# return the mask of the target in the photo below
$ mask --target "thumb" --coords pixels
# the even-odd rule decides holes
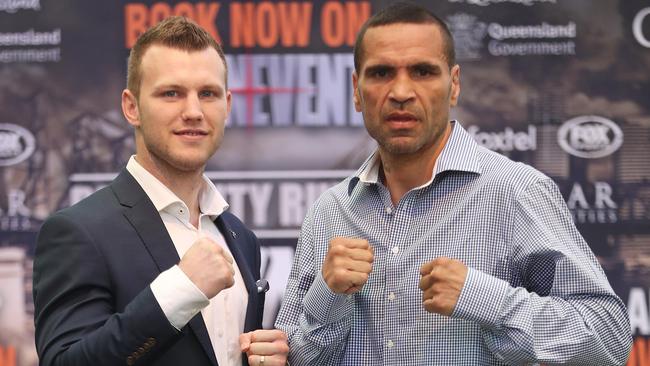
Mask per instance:
[[[249,349],[251,344],[251,338],[252,336],[250,332],[246,333],[244,333],[239,336],[240,348],[242,353],[246,353]]]

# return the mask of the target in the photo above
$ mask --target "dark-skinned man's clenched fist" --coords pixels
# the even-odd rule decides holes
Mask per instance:
[[[332,292],[342,294],[351,294],[359,292],[368,279],[371,271],[374,257],[374,252],[367,240],[341,237],[337,237],[330,240],[329,248],[323,265],[322,272],[323,277],[326,283]]]
[[[421,278],[419,283],[419,287],[423,292],[423,307],[429,312],[449,316],[452,314],[457,303],[467,275],[468,270],[466,266],[458,260],[444,257],[439,257],[421,266],[420,270]]]

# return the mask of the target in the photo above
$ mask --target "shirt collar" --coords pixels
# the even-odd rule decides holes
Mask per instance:
[[[137,161],[132,155],[127,164],[126,169],[140,185],[159,212],[166,210],[169,206],[179,203],[186,204],[167,187],[141,165]],[[199,207],[202,214],[210,215],[212,220],[229,208],[228,204],[211,181],[204,175],[202,175],[203,182],[199,196]]]
[[[446,171],[460,171],[481,174],[480,161],[478,155],[478,145],[472,137],[462,126],[458,121],[454,120],[450,122],[452,125],[452,131],[450,136],[439,156],[435,164],[432,179],[439,174]],[[348,188],[349,196],[358,182],[369,184],[376,184],[379,180],[380,155],[376,149],[366,160],[358,170],[350,181]]]

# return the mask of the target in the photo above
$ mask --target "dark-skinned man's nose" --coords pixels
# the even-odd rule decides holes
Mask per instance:
[[[411,101],[415,99],[415,95],[413,87],[412,82],[408,76],[402,75],[398,75],[393,82],[390,92],[389,97],[390,100],[397,108],[402,109]]]

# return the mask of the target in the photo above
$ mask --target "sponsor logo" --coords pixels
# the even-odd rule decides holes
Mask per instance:
[[[494,56],[514,56],[537,55],[574,55],[576,52],[574,39],[577,35],[576,24],[573,22],[555,25],[544,22],[540,24],[526,25],[504,25],[497,23],[490,23],[487,29],[488,34],[492,39],[488,44],[488,52]],[[518,40],[524,39],[527,41],[506,42],[509,40]],[[566,39],[563,41],[557,41],[561,39]]]
[[[622,144],[623,140],[623,133],[617,124],[610,120],[599,116],[579,116],[565,122],[558,131],[558,143],[563,150],[572,155],[583,158],[599,158],[607,156],[618,150]]]
[[[567,205],[576,224],[610,223],[614,223],[618,222],[618,205],[613,198],[613,190],[610,184],[606,182],[594,182],[594,184],[582,185],[576,182],[573,185],[567,199]]]
[[[448,16],[446,19],[449,27],[454,39],[457,60],[475,60],[480,58],[480,52],[483,46],[483,40],[486,35],[487,29],[486,23],[479,21],[476,16],[463,13],[459,13]]]
[[[31,132],[20,126],[12,124],[0,123],[0,166],[9,166],[17,164],[29,158],[35,149],[35,139]]]
[[[650,48],[650,39],[644,34],[643,27],[644,21],[650,14],[650,7],[642,9],[638,12],[633,21],[632,27],[634,36],[640,45],[647,48]]]
[[[24,9],[30,9],[38,11],[41,9],[40,0],[0,0],[0,11],[4,11],[8,13],[15,13],[19,10]]]
[[[27,196],[24,191],[15,189],[10,189],[6,197],[5,201],[7,204],[6,212],[0,208],[0,230],[5,231],[20,232],[24,232],[34,229],[30,218],[31,216],[31,210],[27,207],[25,203]]]
[[[37,31],[30,29],[26,31],[16,32],[0,32],[0,47],[11,47],[9,48],[0,50],[0,63],[6,63],[59,62],[61,58],[61,50],[59,47],[47,48],[21,48],[25,46],[29,47],[34,46],[58,46],[61,44],[62,32],[60,28],[49,31]]]
[[[489,55],[496,56],[558,55],[576,55],[576,45],[574,40],[577,36],[577,24],[571,21],[565,24],[550,24],[544,21],[540,24],[520,25],[505,25],[498,23],[486,23],[479,20],[476,16],[464,13],[456,13],[447,17],[446,19],[455,42],[457,58],[461,60],[475,60],[481,58],[481,51],[484,45],[484,40],[488,35],[487,50]]]
[[[536,131],[536,126],[529,124],[527,132],[515,132],[511,127],[506,127],[504,131],[500,132],[483,132],[479,130],[479,127],[473,125],[468,127],[467,131],[475,140],[478,144],[491,150],[503,152],[518,151],[532,151],[536,150]]]
[[[454,3],[465,3],[473,5],[486,6],[502,3],[515,3],[530,6],[534,5],[536,3],[551,3],[555,4],[557,0],[449,0],[449,2]]]

